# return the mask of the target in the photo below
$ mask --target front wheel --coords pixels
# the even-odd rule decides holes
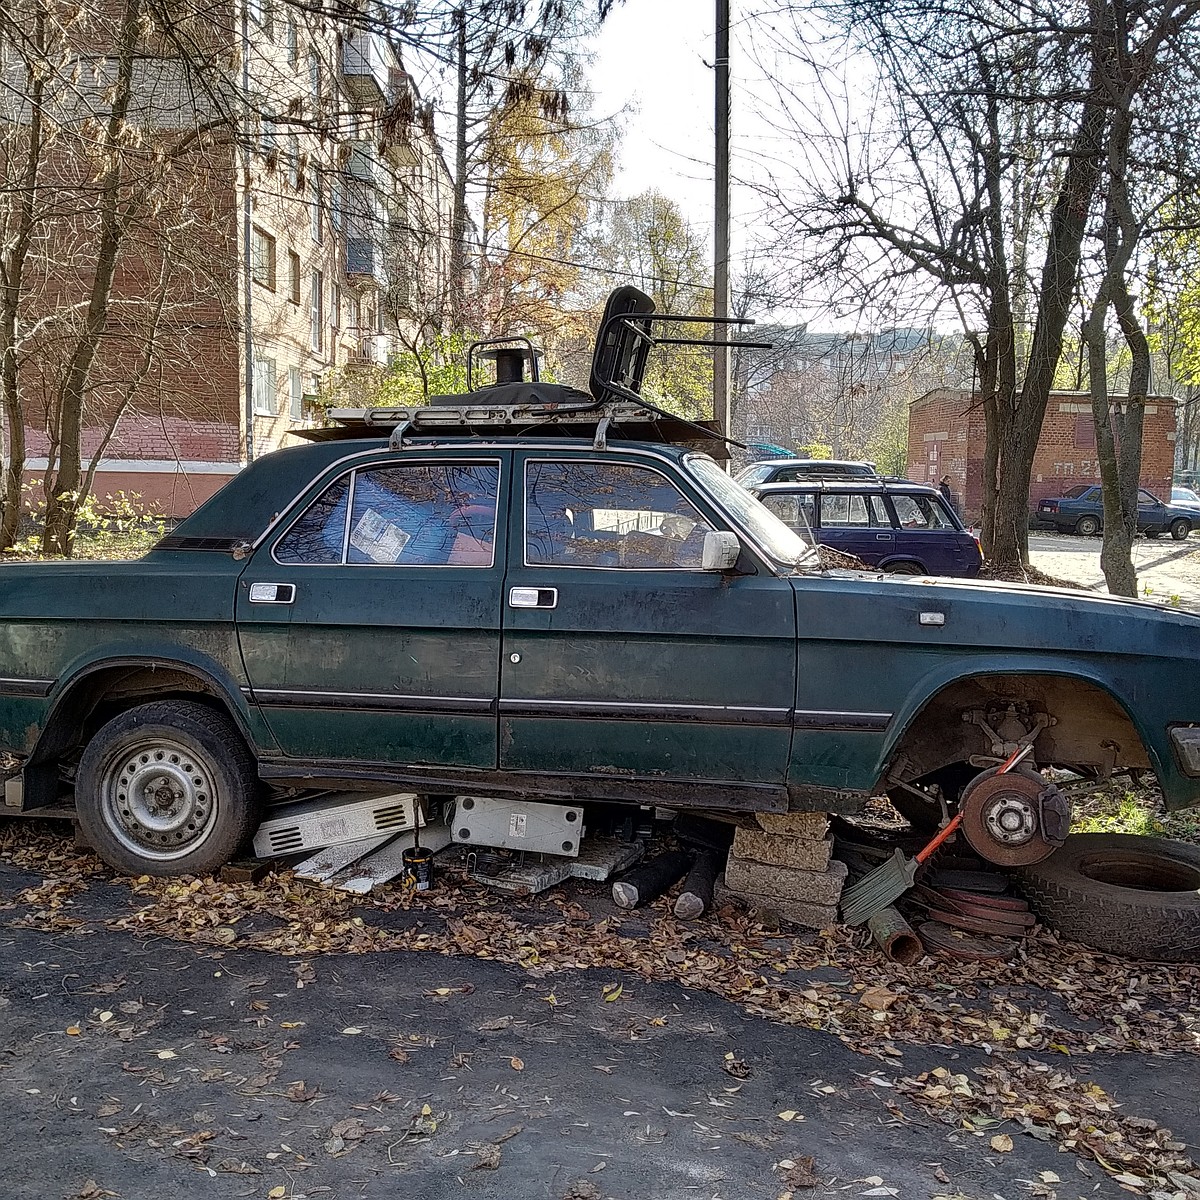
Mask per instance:
[[[1098,517],[1091,515],[1084,515],[1076,522],[1075,529],[1076,533],[1083,536],[1094,536],[1100,532],[1101,527],[1101,523]]]
[[[1170,533],[1173,540],[1180,541],[1186,540],[1190,534],[1191,530],[1191,522],[1186,518],[1177,518],[1171,522],[1169,527]]]
[[[113,718],[92,737],[80,760],[76,791],[77,815],[84,834],[106,863],[123,873],[168,876],[213,871],[236,855],[258,825],[257,780],[254,761],[236,726],[223,714],[196,702],[172,700],[139,705]]]

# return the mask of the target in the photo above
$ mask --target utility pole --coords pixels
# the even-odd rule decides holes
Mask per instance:
[[[729,201],[730,197],[729,164],[730,89],[729,74],[729,0],[716,0],[715,111],[714,297],[713,314],[718,319],[729,317]],[[730,356],[728,346],[716,346],[714,352],[714,420],[722,434],[729,431]],[[718,324],[715,328],[715,336],[725,340],[728,336],[728,327]]]

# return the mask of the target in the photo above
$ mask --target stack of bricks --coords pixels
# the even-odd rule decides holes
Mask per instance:
[[[836,923],[838,905],[847,872],[844,864],[831,858],[832,842],[826,813],[756,814],[757,828],[748,823],[738,826],[727,861],[723,887],[725,897],[760,913],[772,913],[805,928],[822,929]]]

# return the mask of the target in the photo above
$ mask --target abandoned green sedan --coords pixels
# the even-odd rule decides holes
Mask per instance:
[[[551,802],[651,803],[680,809],[852,811],[877,792],[937,815],[979,774],[1028,744],[1034,761],[1096,782],[1120,771],[1153,771],[1170,808],[1200,803],[1200,619],[1150,604],[1037,588],[821,570],[813,551],[702,452],[663,440],[615,440],[613,425],[651,429],[654,413],[635,412],[625,390],[596,399],[535,384],[505,384],[467,398],[473,407],[349,415],[314,441],[258,459],[139,562],[9,564],[0,570],[0,748],[10,756],[8,802],[26,811],[57,803],[72,788],[80,824],[103,858],[122,871],[169,874],[210,870],[238,853],[270,804],[330,788],[529,798]],[[1048,813],[1044,777],[1028,769],[975,817],[1013,863],[1035,858],[1064,837],[1063,813]]]

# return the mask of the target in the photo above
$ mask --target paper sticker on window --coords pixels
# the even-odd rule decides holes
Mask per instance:
[[[352,530],[349,544],[377,563],[395,563],[412,537],[373,509],[368,509]]]

